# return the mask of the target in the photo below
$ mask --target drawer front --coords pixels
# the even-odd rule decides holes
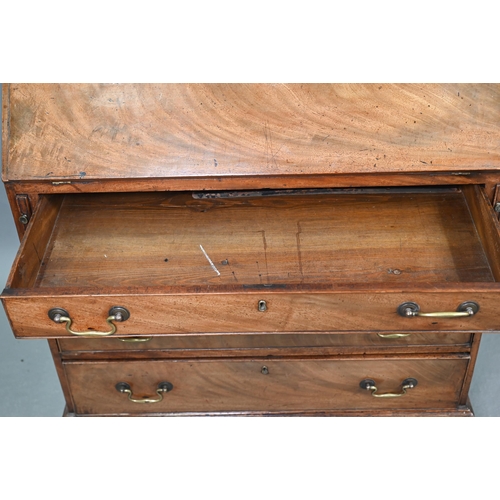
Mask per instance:
[[[356,410],[399,409],[452,409],[457,405],[468,360],[450,357],[430,359],[349,359],[279,360],[260,359],[246,360],[199,360],[104,362],[66,362],[65,367],[77,414],[138,414],[151,413],[252,411],[265,412],[352,409]],[[375,383],[379,394],[402,392],[402,382],[410,377],[416,379],[418,384],[401,397],[374,397],[371,390],[360,388],[360,382],[368,378]],[[153,400],[160,399],[160,393],[162,398],[160,402],[140,403],[130,401],[129,397],[139,400],[146,398]],[[169,392],[156,392],[161,383],[169,383]],[[131,394],[117,390],[117,384],[122,389],[128,385]]]
[[[369,331],[390,332],[493,332],[500,331],[498,308],[500,301],[500,291],[452,292],[440,292],[400,293],[395,292],[373,293],[326,292],[322,293],[288,293],[276,292],[220,294],[216,293],[177,295],[98,296],[84,297],[65,296],[57,297],[12,297],[8,300],[4,297],[4,304],[17,338],[45,338],[74,337],[66,329],[64,324],[52,321],[47,313],[54,308],[61,308],[67,311],[72,320],[71,328],[78,333],[88,330],[109,331],[110,327],[106,320],[112,306],[124,306],[130,313],[130,318],[123,322],[116,322],[117,331],[115,336],[199,333],[310,332],[365,332]],[[436,317],[402,317],[397,311],[399,305],[406,302],[416,302],[423,312],[455,311],[458,305],[469,300],[473,300],[481,306],[479,312],[469,317],[444,318]],[[266,311],[259,311],[258,305],[260,301],[266,301]]]
[[[153,337],[143,336],[124,338],[86,339],[59,339],[59,345],[62,352],[85,351],[117,351],[184,350],[191,351],[226,350],[230,351],[251,349],[296,348],[306,348],[310,350],[328,348],[348,348],[371,349],[425,346],[469,346],[471,339],[471,334],[465,333],[456,333],[452,334],[442,333],[407,334],[399,333],[374,333],[370,334],[289,334],[219,335],[159,336]]]

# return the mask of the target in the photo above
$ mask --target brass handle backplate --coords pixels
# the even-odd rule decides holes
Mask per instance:
[[[111,330],[103,332],[91,330],[78,332],[80,331],[71,330],[72,320],[69,314],[65,309],[59,308],[53,308],[49,310],[48,315],[51,320],[57,323],[65,323],[65,327],[68,333],[72,335],[90,337],[100,337],[113,335],[117,330],[117,326],[112,322],[123,322],[130,318],[130,313],[126,308],[119,306],[114,306],[109,311],[106,321],[111,328]]]
[[[445,318],[468,317],[475,315],[479,310],[479,305],[475,302],[469,301],[463,303],[458,306],[457,311],[451,312],[436,312],[424,313],[420,311],[419,305],[413,302],[405,302],[400,305],[397,310],[398,314],[404,317],[416,317]]]
[[[133,393],[131,387],[128,383],[124,382],[118,382],[115,387],[118,392],[124,393],[128,394],[128,398],[131,402],[140,404],[157,403],[163,401],[163,393],[169,392],[173,389],[173,385],[169,382],[160,382],[157,387],[156,392],[158,397],[154,398],[148,397],[137,398],[133,396]]]
[[[361,388],[366,390],[370,390],[373,397],[381,398],[385,398],[400,397],[406,394],[407,390],[415,387],[418,383],[417,379],[411,378],[406,378],[401,384],[403,390],[399,393],[389,393],[377,394],[378,389],[374,380],[370,379],[366,379],[362,380],[359,384]]]

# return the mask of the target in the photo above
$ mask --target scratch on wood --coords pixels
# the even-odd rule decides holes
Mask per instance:
[[[264,131],[266,142],[266,154],[267,166],[269,167],[272,162],[277,168],[277,162],[275,157],[280,151],[283,144],[281,146],[274,154],[273,152],[274,148],[273,147],[272,136],[268,121],[266,121]]]
[[[276,152],[273,154],[272,155],[272,159],[275,165],[276,166],[277,166],[276,155],[280,152],[282,148],[285,144],[285,142],[283,142]]]
[[[285,88],[288,92],[292,94],[297,101],[301,102],[298,96],[285,84],[281,84],[281,86]]]
[[[298,230],[296,234],[297,251],[298,255],[299,270],[303,280],[303,269],[301,251],[301,247],[300,236],[302,232],[300,222],[297,222],[297,228]]]
[[[201,244],[200,243],[200,248],[203,253],[214,271],[216,272],[219,277],[220,275],[220,273],[216,267],[213,262],[210,258]]]
[[[41,265],[42,261],[41,258],[40,258],[36,247],[34,243],[32,244],[34,245],[32,245],[39,262]]]

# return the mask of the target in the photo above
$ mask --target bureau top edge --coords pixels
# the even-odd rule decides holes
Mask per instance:
[[[2,101],[3,182],[27,181],[47,183],[137,179],[236,179],[235,184],[245,178],[299,178],[361,174],[449,173],[500,172],[500,84],[3,84]]]

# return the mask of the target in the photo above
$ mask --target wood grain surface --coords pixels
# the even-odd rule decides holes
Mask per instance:
[[[413,409],[456,408],[468,360],[450,356],[425,359],[355,359],[273,360],[269,359],[233,360],[200,360],[105,362],[65,362],[64,366],[75,403],[76,412],[82,414],[131,414],[144,412],[207,411],[239,411],[359,409]],[[145,405],[130,402],[125,394],[118,392],[114,387],[119,381],[130,384],[135,397],[155,397],[157,384],[164,381],[173,383],[173,390],[165,394],[162,402]],[[417,378],[418,385],[404,396],[396,398],[374,398],[369,391],[360,388],[359,383],[366,378],[374,379],[380,392],[401,392],[401,382],[408,377]],[[267,367],[269,374],[262,374],[262,366]]]
[[[3,180],[48,180],[221,177],[304,176],[323,174],[496,170],[500,169],[500,84],[127,84],[10,84],[3,87],[4,119]]]

